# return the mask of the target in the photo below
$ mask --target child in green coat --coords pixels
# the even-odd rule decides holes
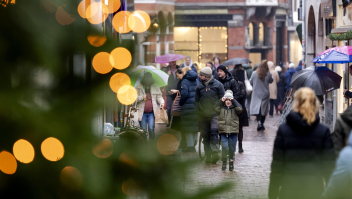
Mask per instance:
[[[218,127],[219,125],[219,133],[221,137],[222,147],[222,162],[223,160],[222,170],[225,171],[227,164],[227,155],[229,155],[229,171],[233,171],[234,168],[233,163],[235,159],[235,152],[236,148],[237,136],[239,132],[239,115],[242,111],[242,106],[234,99],[233,94],[231,90],[227,90],[221,100],[218,101],[214,109],[217,114],[219,114]]]

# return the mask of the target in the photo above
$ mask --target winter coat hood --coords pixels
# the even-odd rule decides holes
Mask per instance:
[[[193,81],[191,80],[196,80],[198,78],[198,74],[192,70],[188,70],[190,71],[187,71],[183,78],[183,79],[187,79]]]
[[[251,65],[247,64],[242,64],[242,66],[245,70],[250,69],[252,69]]]
[[[289,73],[292,77],[297,71],[293,68],[289,68],[286,73]]]
[[[319,123],[320,122],[320,118],[319,115],[316,115],[316,118],[314,122],[310,125],[304,120],[303,121],[303,117],[301,114],[294,111],[291,111],[287,117],[286,120],[287,124],[296,132],[299,133],[303,133],[303,134],[311,132]]]
[[[231,81],[233,78],[231,74],[230,73],[226,73],[226,77],[224,78],[217,77],[216,79],[222,83],[223,84],[228,81]]]
[[[352,107],[348,107],[350,108],[346,109],[346,111],[340,115],[342,120],[346,123],[348,124],[352,124]]]
[[[193,62],[191,57],[190,59],[190,63],[188,66],[186,63],[186,58],[183,64],[183,67],[192,67],[193,66]]]
[[[270,71],[275,70],[275,66],[276,67],[272,61],[268,61],[268,63],[267,61],[268,67]]]

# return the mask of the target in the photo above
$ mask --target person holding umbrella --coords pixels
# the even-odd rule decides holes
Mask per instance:
[[[138,94],[137,99],[138,117],[138,121],[141,121],[141,127],[145,130],[149,132],[149,138],[151,139],[155,139],[154,127],[155,125],[155,116],[154,118],[155,110],[158,108],[162,109],[164,105],[164,100],[161,93],[160,89],[154,82],[152,74],[150,72],[146,72],[143,77],[139,85],[135,86]],[[159,105],[158,107],[157,103],[158,101]]]
[[[344,96],[348,99],[352,98],[352,92],[347,89],[345,89],[344,92]],[[349,68],[349,74],[352,75],[352,65],[350,65]]]

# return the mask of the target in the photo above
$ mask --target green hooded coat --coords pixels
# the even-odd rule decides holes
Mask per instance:
[[[219,126],[219,134],[229,134],[234,133],[238,134],[239,132],[239,116],[238,116],[242,111],[242,106],[236,101],[238,100],[233,99],[232,101],[232,105],[228,107],[226,105],[222,100],[219,100],[214,107],[215,112],[220,115],[219,116],[218,124]]]

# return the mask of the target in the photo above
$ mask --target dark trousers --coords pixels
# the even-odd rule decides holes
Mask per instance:
[[[167,96],[167,112],[169,124],[170,124],[171,120],[171,110],[173,102],[173,100],[172,96],[168,95]]]
[[[264,116],[261,114],[261,110],[260,108],[259,114],[257,115],[257,119],[258,123],[259,121],[263,124],[264,124],[266,116]]]
[[[275,99],[270,99],[270,106],[269,115],[272,116],[273,116],[274,109],[274,105],[277,106],[276,103],[277,105],[277,100]]]
[[[198,118],[198,123],[199,129],[203,138],[203,142],[204,146],[205,156],[209,157],[214,152],[219,152],[219,147],[218,128],[218,116],[216,116],[212,118]]]
[[[238,141],[240,143],[242,143],[243,139],[243,126],[241,122],[240,121],[239,126]]]

